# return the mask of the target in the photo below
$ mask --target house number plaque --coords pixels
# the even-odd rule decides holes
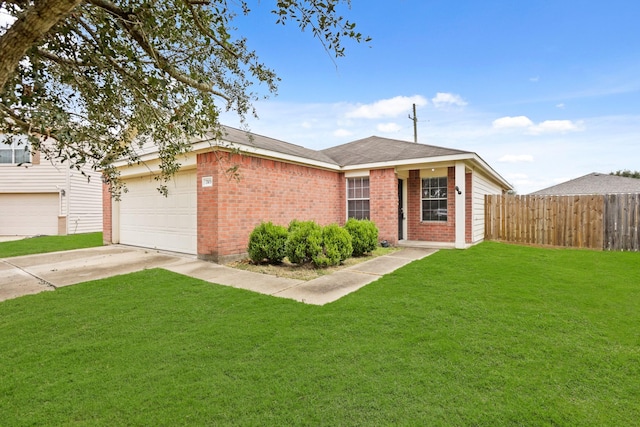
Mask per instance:
[[[202,177],[202,187],[212,187],[213,185],[213,177],[209,176],[205,177]]]

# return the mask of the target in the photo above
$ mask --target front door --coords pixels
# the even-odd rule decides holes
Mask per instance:
[[[404,240],[403,229],[404,221],[405,215],[404,217],[403,204],[403,180],[398,178],[398,240]]]

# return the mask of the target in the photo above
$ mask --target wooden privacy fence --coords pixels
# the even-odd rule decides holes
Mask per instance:
[[[640,194],[610,194],[604,195],[558,196],[543,196],[485,195],[485,239],[496,240],[523,244],[546,245],[607,250],[623,250],[636,251],[640,250]]]

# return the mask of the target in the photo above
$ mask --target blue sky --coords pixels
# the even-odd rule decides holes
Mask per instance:
[[[419,142],[476,152],[513,185],[521,195],[592,172],[609,172],[621,169],[640,170],[640,1],[507,1],[353,0],[350,10],[345,8],[342,13],[357,23],[359,30],[373,39],[369,44],[347,43],[346,57],[334,60],[309,32],[301,33],[293,26],[277,26],[268,11],[269,2],[257,2],[249,18],[239,17],[236,24],[263,61],[277,72],[281,79],[278,95],[256,104],[259,120],[248,120],[251,131],[318,150],[373,135],[413,141],[413,126],[408,117],[413,103],[417,104]],[[233,115],[224,115],[225,124],[239,125]]]

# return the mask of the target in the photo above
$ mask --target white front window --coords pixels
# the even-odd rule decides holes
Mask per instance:
[[[369,181],[369,177],[359,177],[355,178],[347,178],[347,208],[348,218],[363,219],[370,219]]]

